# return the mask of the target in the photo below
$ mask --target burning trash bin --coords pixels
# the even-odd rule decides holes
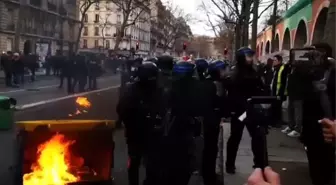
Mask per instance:
[[[111,184],[111,169],[113,165],[113,153],[114,149],[113,130],[115,126],[114,121],[104,120],[42,120],[40,121],[23,121],[16,124],[19,129],[19,143],[20,153],[18,161],[18,177],[15,179],[20,179],[19,185],[100,185]]]
[[[9,130],[13,127],[14,119],[14,106],[16,105],[16,101],[15,99],[4,96],[0,96],[0,130]]]

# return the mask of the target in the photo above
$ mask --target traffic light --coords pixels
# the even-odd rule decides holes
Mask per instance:
[[[183,50],[186,50],[187,46],[187,45],[184,41],[183,46]]]
[[[139,42],[137,42],[136,45],[136,50],[139,50]]]
[[[224,50],[224,55],[227,55],[228,53],[228,51],[226,47]]]

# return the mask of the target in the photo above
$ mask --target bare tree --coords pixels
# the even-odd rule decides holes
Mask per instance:
[[[82,35],[83,34],[81,34],[85,24],[86,14],[89,9],[94,3],[98,3],[100,1],[98,0],[81,0],[80,3],[79,7],[80,17],[80,21],[79,34],[77,36],[76,42],[74,50],[75,54],[78,51],[80,39]]]
[[[125,34],[126,29],[131,26],[136,24],[138,22],[149,22],[150,20],[150,7],[151,1],[149,0],[109,0],[113,3],[118,7],[118,11],[121,13],[122,17],[119,24],[118,22],[116,27],[117,29],[116,40],[114,48],[114,50],[117,50]]]
[[[228,24],[232,25],[235,32],[235,45],[234,49],[238,49],[242,46],[248,46],[249,37],[248,39],[249,31],[249,26],[252,21],[250,16],[253,11],[253,6],[256,1],[246,0],[210,0],[210,4],[206,4],[204,1],[201,5],[200,8],[205,14],[207,18],[208,25],[214,32],[216,36],[223,30],[223,25],[228,25]],[[263,13],[270,7],[273,5],[273,1],[264,3],[268,3],[267,7],[256,16],[255,19],[260,18]],[[256,3],[256,7],[260,7],[258,5],[259,1]]]
[[[165,52],[169,49],[173,49],[175,47],[176,52],[182,52],[182,44],[187,40],[189,35],[191,35],[190,27],[188,25],[192,20],[192,18],[190,14],[185,14],[185,12],[177,6],[173,6],[172,4],[166,4],[165,6],[165,10],[159,12],[160,16],[164,17],[163,21],[156,23],[158,24],[157,26],[161,28],[161,33],[157,35],[159,36],[157,38],[162,47],[164,52]],[[181,50],[177,49],[181,47]]]
[[[101,23],[99,26],[101,30],[102,39],[103,43],[102,46],[103,44],[103,52],[107,47],[105,46],[106,36],[108,36],[106,28],[108,28],[113,25],[111,21],[110,20],[111,14],[105,14],[104,16],[100,14],[99,17],[100,15],[100,20],[103,20],[99,23]]]

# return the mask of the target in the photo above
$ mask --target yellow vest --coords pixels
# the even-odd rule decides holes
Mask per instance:
[[[281,85],[281,79],[282,73],[285,67],[285,65],[282,65],[279,70],[278,72],[277,79],[276,96],[277,95],[278,97],[280,89]],[[287,95],[287,86],[286,84],[285,91],[284,95]],[[286,79],[287,81],[287,78]]]

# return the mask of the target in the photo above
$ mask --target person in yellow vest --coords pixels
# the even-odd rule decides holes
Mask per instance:
[[[289,70],[287,65],[283,64],[283,60],[282,56],[278,55],[275,55],[273,61],[274,74],[271,86],[272,96],[276,96],[280,98],[281,101],[275,102],[272,106],[272,110],[273,124],[276,126],[281,126],[282,124],[282,104],[284,100],[285,102],[287,95],[287,78],[288,72]]]

